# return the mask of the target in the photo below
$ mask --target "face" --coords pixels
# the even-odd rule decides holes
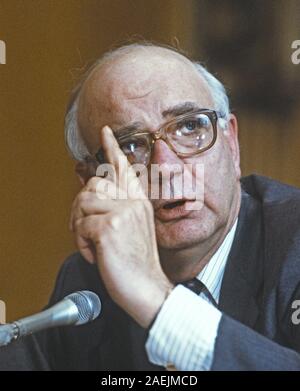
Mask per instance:
[[[180,56],[165,49],[148,50],[120,56],[95,70],[84,85],[79,103],[79,124],[90,153],[95,154],[99,147],[99,129],[108,124],[117,134],[132,125],[152,133],[156,132],[166,121],[172,120],[177,113],[176,108],[191,105],[195,107],[215,109],[209,88],[206,82],[196,71],[190,62]],[[152,200],[155,213],[155,224],[159,249],[173,250],[187,248],[210,240],[221,231],[237,213],[240,170],[236,119],[232,116],[225,130],[218,128],[217,139],[213,147],[199,155],[186,158],[178,157],[163,140],[156,141],[153,146],[151,163],[171,165],[176,164],[183,168],[186,162],[191,166],[189,178],[190,183],[185,183],[185,188],[191,189],[196,165],[201,164],[204,169],[204,203],[201,209],[182,213],[186,200],[181,199],[177,208],[165,201],[161,199]],[[165,185],[173,188],[173,178]]]

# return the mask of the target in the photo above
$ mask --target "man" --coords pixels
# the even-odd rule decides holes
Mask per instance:
[[[262,177],[253,176],[240,180],[239,153],[237,120],[230,110],[224,87],[201,66],[174,50],[149,44],[132,44],[108,53],[94,65],[74,92],[66,117],[66,138],[69,149],[78,161],[76,169],[83,187],[73,203],[70,222],[79,252],[68,259],[61,270],[50,305],[69,293],[81,289],[91,289],[101,296],[103,311],[96,321],[81,327],[69,327],[47,331],[16,346],[0,350],[0,357],[24,357],[25,368],[42,369],[123,369],[231,370],[300,370],[300,328],[292,322],[292,303],[300,297],[300,265],[298,260],[300,252],[299,219],[300,191]],[[133,168],[135,163],[144,164],[150,173],[153,164],[189,168],[183,197],[176,197],[176,173],[170,176],[168,181],[157,180],[160,190],[169,189],[170,198],[147,199],[141,182]],[[201,209],[196,207],[198,200],[193,192],[198,164],[204,167],[204,195]],[[117,175],[113,178],[95,176],[97,166],[103,159],[113,167]],[[126,198],[114,195],[127,193],[128,184],[136,190]],[[150,175],[150,190],[155,186]]]

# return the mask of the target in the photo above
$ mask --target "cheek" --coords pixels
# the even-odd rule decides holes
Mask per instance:
[[[204,194],[204,203],[208,208],[216,211],[227,206],[231,199],[233,190],[235,188],[237,177],[233,160],[230,148],[226,143],[222,144],[220,142],[215,144],[212,150],[205,153],[203,155],[193,159],[187,160],[185,162],[193,165],[192,174],[194,183],[202,181]],[[200,171],[196,169],[197,165],[202,168]],[[199,172],[201,173],[199,178]]]
[[[199,243],[211,236],[223,223],[223,219],[218,216],[211,210],[206,207],[204,207],[202,211],[195,212],[192,217],[167,224],[165,224],[159,221],[155,221],[157,242],[160,248],[181,248]]]

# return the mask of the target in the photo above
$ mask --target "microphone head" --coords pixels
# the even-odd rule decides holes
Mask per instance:
[[[65,300],[69,299],[75,304],[78,310],[78,318],[74,325],[81,325],[92,321],[98,317],[101,311],[101,302],[98,296],[94,292],[88,291],[79,291],[71,294],[65,297]]]

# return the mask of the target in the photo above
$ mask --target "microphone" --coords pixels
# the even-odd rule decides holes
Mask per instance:
[[[73,325],[81,325],[92,321],[98,317],[101,311],[101,302],[98,296],[94,293],[90,291],[78,291],[67,296],[62,300],[48,309],[36,314],[16,321],[10,324],[7,324],[0,326],[0,347],[7,345],[14,340],[42,330],[58,326]]]

